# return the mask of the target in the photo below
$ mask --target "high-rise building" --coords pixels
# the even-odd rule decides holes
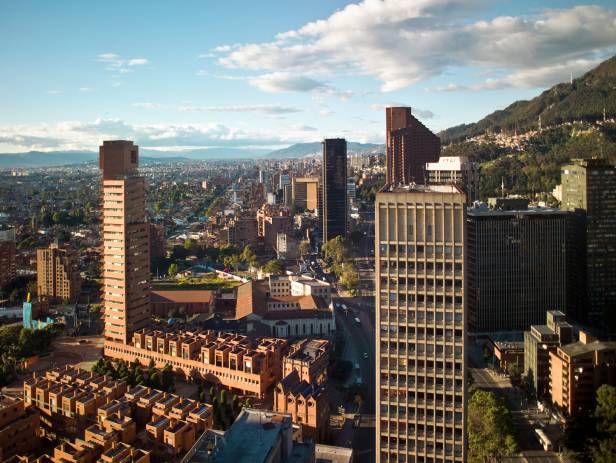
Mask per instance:
[[[411,114],[411,107],[387,107],[386,112],[386,183],[392,185],[416,183],[425,184],[425,163],[438,161],[440,152],[440,139]]]
[[[16,275],[16,256],[15,233],[14,229],[9,229],[5,230],[0,230],[0,289],[14,279]]]
[[[338,236],[345,237],[347,228],[347,147],[346,139],[325,139],[323,143],[323,155],[322,174],[323,196],[322,235],[323,242],[326,242]]]
[[[103,288],[105,327],[104,333],[107,340],[126,343],[132,338],[132,333],[147,326],[150,318],[150,287],[149,228],[145,218],[145,202],[144,179],[138,172],[138,148],[132,141],[105,141],[100,148],[100,167],[102,172],[103,220]]]
[[[473,333],[528,330],[530,326],[543,323],[547,310],[560,310],[567,313],[572,306],[571,295],[572,285],[568,284],[569,274],[567,249],[569,213],[557,209],[541,208],[528,208],[528,200],[517,202],[511,208],[507,206],[508,199],[499,198],[498,203],[504,208],[470,207],[467,213],[467,298],[468,328]]]
[[[430,162],[426,164],[427,177],[430,184],[456,184],[466,192],[468,202],[471,203],[476,200],[478,196],[479,174],[477,163],[469,160],[467,156],[455,156],[449,157],[445,156],[441,156],[437,162]]]
[[[609,325],[610,332],[616,332],[616,167],[601,159],[577,159],[572,164],[563,166],[561,172],[562,194],[562,209],[575,212],[580,218],[581,225],[585,231],[585,275],[579,279],[580,289],[586,284],[586,295],[588,307],[588,320],[598,326]]]
[[[314,211],[318,209],[319,181],[318,177],[294,177],[292,180],[292,193],[294,206],[299,209]]]
[[[376,306],[376,319],[380,325],[376,330],[376,410],[377,462],[419,461],[439,463],[465,461],[466,382],[465,377],[465,311],[464,288],[465,194],[454,185],[408,185],[398,187],[390,186],[377,194],[375,203]]]
[[[53,301],[65,301],[76,302],[81,286],[81,280],[78,263],[74,252],[68,247],[60,247],[57,243],[53,243],[47,248],[42,248],[37,250],[37,294],[39,298],[46,298]]]

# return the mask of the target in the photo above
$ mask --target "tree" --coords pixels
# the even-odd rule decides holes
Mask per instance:
[[[178,265],[175,263],[171,263],[168,268],[167,273],[172,278],[176,276],[178,272]]]
[[[248,266],[252,266],[252,267],[256,266],[256,265],[258,261],[257,257],[252,250],[249,245],[246,245],[243,250],[240,256],[241,261],[245,262]]]
[[[299,243],[298,249],[301,256],[305,256],[309,254],[311,251],[311,246],[309,241],[304,240]]]
[[[284,270],[284,266],[283,265],[279,260],[274,260],[274,259],[269,261],[263,266],[262,270],[264,273],[271,274],[275,275],[282,274]]]
[[[348,260],[351,255],[351,249],[349,244],[347,240],[341,236],[338,236],[328,241],[323,245],[322,250],[326,259],[334,264],[340,264]]]
[[[517,451],[517,444],[514,436],[511,416],[502,399],[492,392],[479,389],[472,390],[468,406],[468,463],[485,463],[497,460],[503,456],[509,456]]]
[[[596,402],[595,417],[597,420],[597,428],[599,432],[616,435],[616,387],[606,384],[604,384],[598,388],[596,395]]]

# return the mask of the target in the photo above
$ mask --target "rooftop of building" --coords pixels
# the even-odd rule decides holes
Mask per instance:
[[[313,361],[328,351],[329,343],[327,340],[313,339],[300,341],[291,346],[291,352],[286,356],[289,358],[294,360],[309,361]]]
[[[209,303],[213,303],[216,295],[216,291],[208,290],[151,290],[151,303],[199,303],[204,302]]]
[[[580,341],[562,346],[560,348],[564,353],[571,357],[587,354],[592,352],[610,350],[616,350],[616,342],[611,342],[601,341],[595,340],[587,343]]]
[[[403,185],[385,185],[379,193],[429,193],[452,194],[463,194],[462,190],[457,185],[448,184],[436,185],[432,184],[430,185],[416,184]]]
[[[317,444],[315,447],[315,463],[349,463],[353,461],[353,449],[349,448],[332,446],[321,444]]]
[[[256,463],[265,462],[269,454],[280,438],[284,428],[289,429],[292,425],[290,416],[266,411],[250,409],[244,409],[236,419],[232,426],[225,434],[224,439],[225,443],[224,447],[220,448],[215,457],[212,461],[223,463]]]

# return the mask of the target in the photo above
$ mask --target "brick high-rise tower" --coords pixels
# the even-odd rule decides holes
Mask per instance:
[[[144,178],[138,175],[138,148],[132,141],[105,141],[100,148],[100,167],[102,171],[103,221],[103,282],[105,317],[105,339],[126,343],[134,331],[146,327],[150,318],[150,284],[149,229],[145,219],[145,201]]]
[[[438,162],[440,153],[440,139],[411,114],[411,107],[387,107],[386,112],[386,183],[392,185],[404,185],[414,183],[425,184],[425,165],[429,162]]]

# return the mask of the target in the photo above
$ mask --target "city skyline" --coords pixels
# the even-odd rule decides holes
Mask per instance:
[[[101,139],[132,139],[143,148],[167,150],[212,147],[260,148],[269,149],[331,137],[343,137],[350,141],[382,143],[385,137],[381,114],[385,105],[411,106],[415,115],[434,132],[460,123],[473,121],[517,99],[526,99],[551,85],[577,77],[614,53],[616,12],[606,0],[588,5],[566,0],[543,2],[541,9],[528,2],[475,2],[423,1],[311,2],[273,16],[270,12],[280,4],[274,1],[256,6],[241,1],[231,13],[230,5],[190,4],[178,9],[159,3],[83,5],[68,1],[46,5],[10,4],[0,20],[8,44],[0,53],[9,71],[3,74],[0,96],[12,110],[0,117],[0,152],[93,149]],[[512,39],[520,53],[508,53]],[[24,23],[32,33],[23,34]]]

